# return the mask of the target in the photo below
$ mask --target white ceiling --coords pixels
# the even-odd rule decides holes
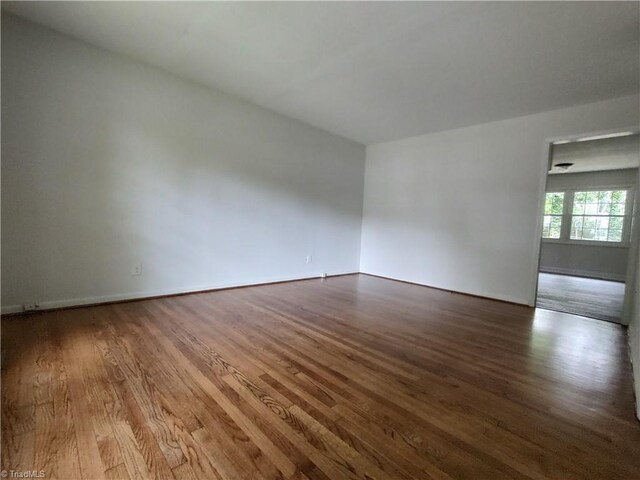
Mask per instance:
[[[534,113],[638,92],[639,81],[640,3],[631,2],[181,2],[2,2],[2,8],[93,44],[157,66],[321,128],[367,144]]]
[[[550,175],[564,173],[565,171],[552,167],[557,164],[566,162],[575,164],[565,173],[573,173],[595,171],[614,170],[630,168],[638,168],[640,161],[640,134],[627,136],[586,141],[579,141],[553,145]]]

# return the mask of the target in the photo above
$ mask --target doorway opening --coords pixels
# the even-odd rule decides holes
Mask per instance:
[[[633,220],[634,212],[637,208],[637,195],[640,159],[640,135],[636,132],[618,132],[618,133],[552,142],[550,147],[549,162],[545,194],[538,276],[537,307],[619,323],[623,321],[625,305],[625,287],[629,280],[627,273],[637,238],[637,226]]]

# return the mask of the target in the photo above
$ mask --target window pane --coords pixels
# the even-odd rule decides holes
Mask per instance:
[[[610,229],[608,233],[608,241],[617,242],[621,242],[622,240],[622,229]]]
[[[613,191],[611,197],[611,201],[615,203],[625,203],[626,199],[626,190],[621,190],[617,191]]]
[[[622,234],[624,222],[624,217],[609,217],[609,228],[607,241],[618,242],[622,242]]]
[[[573,214],[585,214],[585,204],[587,201],[587,192],[576,192],[574,195]]]
[[[582,240],[595,240],[595,229],[592,227],[583,226],[582,235]]]
[[[546,193],[545,202],[545,215],[551,215],[549,214],[560,215],[563,213],[564,192],[555,192],[553,193]]]
[[[562,221],[562,217],[558,215],[545,215],[543,219],[543,232],[542,237],[556,239],[560,238],[561,226]]]
[[[601,190],[599,191],[585,191],[573,193],[573,203],[569,238],[573,240],[583,240],[605,242],[622,242],[625,238],[625,218],[627,198],[627,190]],[[549,219],[547,233],[552,235],[551,221]]]
[[[570,238],[573,239],[581,239],[582,237],[582,231],[583,217],[579,216],[581,217],[573,217]]]
[[[596,217],[590,216],[586,216],[584,217],[583,218],[583,231],[586,229],[595,229],[596,227],[598,218]]]
[[[592,191],[588,191],[590,192],[585,192],[585,203],[597,203],[598,196],[598,192]]]
[[[562,217],[558,216],[554,216],[553,218],[552,216],[550,231],[549,238],[560,238]]]
[[[585,206],[584,202],[578,202],[574,201],[573,208],[573,214],[581,215],[585,213],[584,211],[585,207]]]
[[[598,205],[598,209],[597,213],[601,215],[609,215],[611,206],[611,202],[607,200],[608,201],[600,201]]]
[[[542,237],[556,239],[560,238],[564,200],[564,192],[550,192],[545,194],[545,205],[543,221],[543,228]]]
[[[609,228],[611,229],[618,230],[622,230],[624,221],[624,217],[609,217]]]
[[[607,241],[608,239],[608,229],[604,229],[598,228],[595,232],[595,240],[600,241]]]
[[[611,207],[611,214],[624,215],[625,213],[626,196],[627,192],[624,190],[618,191],[613,191],[611,197],[612,204]]]
[[[596,222],[596,228],[599,229],[603,229],[607,230],[609,226],[609,218],[608,216],[606,217],[597,217],[595,218]]]
[[[597,214],[598,212],[598,203],[586,203],[585,206],[585,214],[590,215]]]
[[[577,216],[572,217],[572,225],[570,237],[571,239],[586,240],[596,240],[596,236],[599,225],[599,217]],[[607,236],[605,233],[604,237],[605,241]]]
[[[624,226],[624,218],[627,196],[627,190],[603,190],[596,191],[575,192],[572,213],[570,239],[579,240],[587,240],[617,242],[621,242],[623,238]]]
[[[612,203],[611,205],[610,214],[615,215],[624,215],[625,211],[625,203]]]

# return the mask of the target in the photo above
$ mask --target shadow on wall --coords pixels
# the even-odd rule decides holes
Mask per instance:
[[[80,43],[12,17],[2,19],[2,153],[3,305],[84,298],[134,292],[156,292],[174,289],[192,289],[358,270],[365,147],[170,75]],[[131,268],[142,263],[142,276],[131,276]]]
[[[504,164],[489,169],[476,152],[486,148],[483,138],[478,139],[479,146],[471,153],[458,145],[453,137],[444,142],[446,148],[441,151],[432,151],[428,146],[423,151],[413,145],[402,147],[416,139],[409,139],[370,147],[367,163],[367,186],[363,232],[367,247],[363,256],[365,271],[448,289],[489,296],[497,296],[486,286],[499,284],[518,263],[523,271],[527,268],[529,258],[521,254],[521,245],[507,240],[513,237],[513,230],[520,228],[509,216],[516,207],[525,188],[520,181],[506,182],[496,171],[507,172],[521,168],[516,163],[501,158],[502,151],[486,140],[496,150],[493,158],[499,158]],[[495,262],[496,253],[509,260]],[[514,296],[507,300],[520,300]],[[446,132],[437,135],[453,135]]]

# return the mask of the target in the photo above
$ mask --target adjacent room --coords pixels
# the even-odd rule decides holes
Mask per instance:
[[[1,478],[217,480],[640,479],[640,258],[639,251],[640,2],[177,2],[3,1],[1,5]]]
[[[629,255],[632,238],[632,216],[638,182],[638,166],[640,162],[640,137],[637,132],[623,131],[592,137],[556,141],[550,145],[550,168],[547,180],[536,306],[617,323],[622,322],[627,277],[633,282],[633,257]]]

